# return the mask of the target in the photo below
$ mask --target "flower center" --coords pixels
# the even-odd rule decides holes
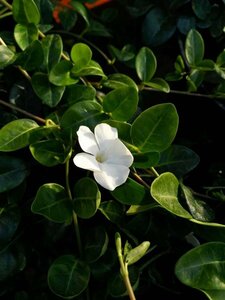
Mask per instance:
[[[106,161],[107,157],[106,157],[105,153],[101,152],[99,152],[96,154],[96,158],[95,156],[96,160],[100,163],[104,163],[102,162]]]

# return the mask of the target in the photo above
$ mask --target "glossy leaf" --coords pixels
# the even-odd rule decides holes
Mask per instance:
[[[48,283],[49,287],[54,294],[65,299],[70,299],[76,297],[82,293],[87,287],[89,282],[90,274],[90,269],[88,265],[84,262],[77,258],[72,255],[65,255],[56,259],[51,266],[48,272]]]
[[[170,103],[165,103],[163,104],[159,104],[151,107],[142,112],[135,120],[132,125],[131,130],[131,136],[133,143],[138,149],[141,153],[150,152],[160,152],[164,150],[169,147],[176,135],[178,127],[178,115],[176,109],[174,105]]]
[[[57,34],[49,34],[45,36],[42,41],[42,46],[44,54],[44,61],[42,67],[45,70],[49,72],[54,66],[55,65],[60,61],[63,49],[63,45],[61,36]]]
[[[78,43],[74,45],[71,50],[71,55],[70,53],[73,63],[74,61],[74,71],[78,71],[85,67],[90,63],[92,56],[92,52],[89,46],[83,43]]]
[[[65,90],[65,86],[57,86],[51,83],[48,78],[48,75],[40,72],[36,72],[32,77],[32,82],[31,80],[32,86],[33,88],[38,97],[42,100],[42,103],[50,107],[55,107],[60,101],[62,97]]]
[[[104,86],[112,89],[116,89],[125,87],[131,87],[136,89],[138,93],[138,88],[135,82],[128,76],[124,74],[118,73],[114,73],[116,74],[110,74],[107,79],[107,80],[102,83]]]
[[[111,118],[120,121],[126,121],[130,119],[136,111],[137,109],[138,99],[138,95],[136,89],[128,87],[129,88],[120,88],[113,90],[106,95],[103,99],[103,108],[105,112],[110,114]]]
[[[52,221],[62,223],[68,221],[72,216],[72,203],[67,194],[65,190],[61,185],[54,183],[48,183],[41,186],[38,190],[34,200],[32,204],[31,209],[33,213],[39,214]]]
[[[77,80],[79,79],[73,78],[71,76],[71,71],[73,67],[73,65],[70,61],[66,61],[65,60],[61,61],[55,65],[54,66],[51,70],[49,76],[49,81],[57,86],[64,86],[71,85],[79,81]]]
[[[0,45],[0,54],[1,52],[0,59],[0,69],[5,68],[5,67],[13,62],[15,58],[15,53],[6,46],[4,45]]]
[[[195,168],[199,163],[200,159],[198,155],[192,150],[182,145],[172,145],[164,151],[160,153],[160,157],[159,161],[157,165],[157,169],[160,173],[169,171],[175,174],[176,177],[179,178],[183,177],[186,174]]]
[[[193,193],[192,190],[183,184],[180,184],[182,190],[184,194],[185,199],[188,207],[194,219],[204,222],[209,222],[213,220],[215,216],[213,211],[206,202],[197,198]]]
[[[188,219],[191,219],[192,217],[187,210],[184,209],[179,202],[178,197],[178,191],[179,183],[176,177],[171,173],[167,172],[162,174],[153,181],[151,187],[150,192],[152,197],[164,208],[174,214],[180,217]]]
[[[87,64],[80,69],[78,71],[76,66],[74,66],[71,70],[71,72],[72,76],[76,78],[76,77],[89,76],[99,76],[105,78],[106,78],[106,76],[103,71],[101,66],[96,62],[92,60]]]
[[[77,103],[76,103],[70,107],[65,112],[62,117],[61,121],[61,125],[64,129],[72,131],[75,135],[75,133],[78,129],[80,125],[84,124],[89,127],[92,128],[103,120],[107,118],[107,117],[104,113],[103,115],[102,106],[96,102],[92,101],[81,101]]]
[[[146,82],[151,80],[154,75],[156,71],[157,65],[157,61],[155,56],[151,49],[150,49],[146,47],[142,47],[139,51],[136,57],[135,62],[136,71],[138,76],[141,81],[145,81]]]
[[[188,34],[186,39],[185,46],[185,54],[188,62],[191,66],[195,66],[199,64],[203,59],[204,57],[205,46],[204,45],[204,41],[201,35],[197,30],[193,29],[191,29]]]
[[[144,241],[139,245],[134,248],[133,248],[130,250],[128,252],[126,256],[125,261],[127,265],[131,265],[135,263],[141,259],[146,253],[150,246],[150,242],[148,241]]]
[[[77,214],[80,218],[87,219],[93,217],[97,211],[101,201],[101,194],[95,181],[87,177],[86,178],[82,178],[75,184],[74,189],[74,209]]]
[[[96,261],[105,254],[105,253],[107,249],[109,240],[107,232],[103,228],[99,226],[99,227],[90,228],[88,231],[87,235],[85,240],[84,249],[85,258],[88,263],[92,263]]]
[[[148,82],[144,82],[144,86],[145,85],[152,87],[152,88],[163,92],[168,93],[170,92],[170,87],[169,85],[164,79],[160,78],[152,78],[154,79],[150,79],[152,80]]]
[[[142,168],[144,169],[152,167],[157,165],[159,161],[160,155],[158,152],[150,152],[148,153],[133,153],[134,159],[134,161],[133,166],[137,168]]]
[[[36,25],[32,23],[30,23],[26,25],[18,24],[17,23],[14,29],[14,36],[17,43],[22,50],[24,50],[34,41],[38,39],[38,29]]]
[[[35,121],[28,119],[18,119],[6,124],[5,126],[0,129],[0,151],[7,152],[14,151],[25,147],[30,144],[29,143],[29,139],[32,132],[34,130],[39,127],[37,123]]]
[[[122,185],[118,187],[113,191],[111,193],[116,200],[123,204],[133,205],[134,204],[138,204],[142,203],[146,194],[146,190],[145,190],[144,186],[129,178],[128,178],[126,182]]]
[[[34,40],[23,52],[21,52],[18,56],[15,63],[18,65],[19,65],[24,69],[28,71],[31,71],[37,68],[39,68],[42,63],[43,63],[44,57],[43,49],[41,44],[38,40]]]
[[[40,13],[36,4],[34,0],[13,0],[12,5],[13,16],[16,22],[20,24],[27,24],[32,23],[36,25],[40,22]]]
[[[87,10],[85,6],[81,3],[77,1],[71,1],[70,5],[71,3],[71,5],[79,15],[81,15],[85,22],[86,22],[87,26],[91,25],[89,24],[89,20]]]
[[[65,96],[66,101],[68,102],[70,106],[76,103],[76,102],[90,100],[94,100],[96,95],[96,90],[91,86],[87,86],[79,84],[74,84],[76,85],[71,85],[66,87]]]
[[[41,164],[45,166],[51,167],[60,164],[64,163],[66,159],[68,154],[65,150],[65,146],[63,145],[62,141],[54,140],[42,140],[30,145],[30,150],[34,158]]]
[[[225,279],[224,277],[225,255],[225,243],[219,242],[208,242],[188,251],[184,255],[180,257],[175,266],[175,273],[179,280],[184,284],[192,288],[200,290],[206,294],[210,300],[220,300],[224,299],[225,293],[224,283]]]
[[[2,156],[1,154],[0,159],[0,193],[5,192],[11,190],[19,185],[24,181],[28,174],[28,171],[27,167],[23,161],[18,158],[13,157],[4,155]]]

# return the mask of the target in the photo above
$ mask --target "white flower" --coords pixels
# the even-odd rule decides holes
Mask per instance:
[[[101,123],[94,128],[94,133],[86,126],[80,126],[78,132],[77,130],[78,139],[80,146],[84,152],[76,154],[73,160],[76,166],[84,169],[93,171],[94,178],[100,185],[109,190],[112,191],[118,186],[122,185],[127,179],[130,171],[129,168],[133,162],[133,157],[131,153],[123,143],[119,140],[118,135],[117,129],[112,127],[105,123]]]

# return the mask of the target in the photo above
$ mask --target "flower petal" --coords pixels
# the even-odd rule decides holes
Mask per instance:
[[[105,123],[100,123],[102,124],[99,124],[95,127],[94,132],[96,140],[100,148],[101,149],[108,140],[114,140],[118,138],[118,132],[116,128],[112,127],[109,125]]]
[[[94,156],[87,153],[77,153],[73,159],[74,164],[78,167],[84,169],[92,171],[99,171],[101,170],[99,166],[99,164],[96,160]]]
[[[97,142],[93,133],[87,126],[80,126],[78,132],[77,130],[78,139],[80,146],[84,152],[91,153],[91,154],[96,155],[96,154],[99,150],[97,143]]]
[[[127,147],[118,139],[114,140],[105,142],[104,146],[101,150],[107,158],[106,163],[109,164],[123,165],[124,166],[129,167],[132,165],[133,161],[133,157],[131,153]]]
[[[100,185],[109,190],[112,191],[117,187],[123,184],[127,179],[130,171],[129,168],[125,167],[125,166],[105,164],[101,164],[101,167],[102,171],[94,171],[94,177],[95,179]]]

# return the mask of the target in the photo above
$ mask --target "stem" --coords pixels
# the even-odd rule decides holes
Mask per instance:
[[[154,167],[151,167],[151,170],[156,177],[159,177],[160,176],[158,172],[156,171]]]
[[[139,174],[135,172],[132,172],[132,175],[142,184],[148,189],[151,187],[140,177],[142,176],[139,176]]]
[[[3,19],[4,18],[12,15],[12,12],[8,12],[4,14],[2,14],[0,15],[0,19]]]
[[[15,110],[35,120],[41,123],[46,124],[46,120],[42,118],[32,114],[33,113],[30,113],[12,104],[6,102],[0,99],[0,104],[4,105],[4,106],[8,107],[13,110]]]
[[[12,5],[10,5],[7,1],[3,0],[0,0],[0,4],[1,3],[5,6],[11,10],[12,10]]]
[[[131,283],[129,277],[128,269],[127,264],[125,264],[124,269],[125,269],[125,273],[123,275],[123,279],[128,293],[130,300],[136,300],[136,299]]]
[[[73,219],[75,231],[77,243],[80,256],[82,257],[82,246],[80,234],[78,219],[77,214],[76,214],[73,209]],[[71,201],[72,203],[72,196],[69,183],[69,160],[67,160],[66,163],[65,167],[66,175],[65,173],[66,184],[66,188],[69,198]]]

